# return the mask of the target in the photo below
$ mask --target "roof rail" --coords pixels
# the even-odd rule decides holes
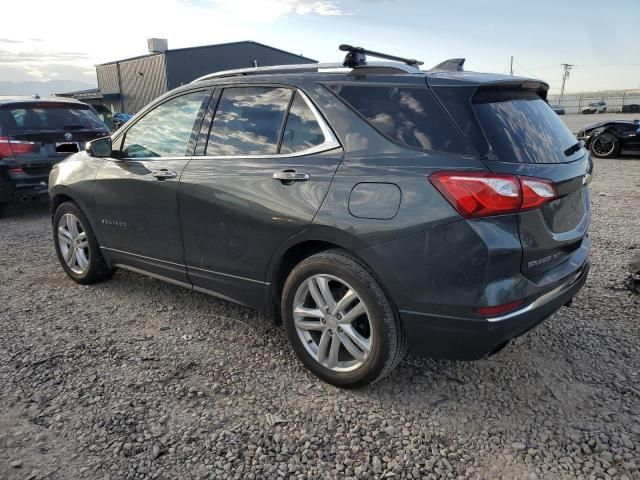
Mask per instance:
[[[351,68],[340,63],[309,63],[305,64],[298,64],[255,67],[222,71],[208,74],[195,79],[191,83],[217,78],[250,75],[270,74],[277,73],[314,72],[321,70],[330,70]],[[364,65],[355,66],[351,71],[352,73],[363,72],[367,69],[386,69],[403,73],[424,73],[416,66],[398,62],[369,62]]]

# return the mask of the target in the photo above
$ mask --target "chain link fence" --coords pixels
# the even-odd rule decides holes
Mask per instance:
[[[582,110],[590,104],[602,100],[606,103],[607,112],[612,113],[628,112],[629,113],[640,113],[640,92],[636,91],[632,92],[619,91],[615,92],[586,93],[574,94],[565,94],[560,100],[560,95],[548,95],[548,101],[550,105],[559,105],[565,108],[565,113],[569,114],[582,113]]]

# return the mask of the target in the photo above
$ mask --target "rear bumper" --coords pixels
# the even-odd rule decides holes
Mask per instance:
[[[34,182],[20,183],[15,185],[15,190],[13,198],[13,201],[18,202],[28,202],[38,200],[43,200],[48,199],[48,181],[44,179],[38,182]]]
[[[592,135],[577,135],[577,139],[583,141],[585,145],[586,148],[588,148],[592,139]]]
[[[525,333],[553,314],[572,299],[585,283],[588,275],[589,264],[586,260],[583,265],[571,276],[516,311],[498,317],[485,319],[455,317],[434,315],[401,310],[400,315],[404,325],[412,352],[423,356],[461,360],[473,360],[485,357],[498,349],[511,339]]]
[[[43,199],[48,196],[48,176],[32,176],[32,177],[13,180],[0,180],[0,203],[29,201]]]

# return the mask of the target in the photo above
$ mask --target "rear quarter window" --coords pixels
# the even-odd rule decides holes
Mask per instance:
[[[447,116],[443,109],[427,88],[349,85],[334,85],[329,87],[345,102],[349,105],[380,133],[396,143],[413,148],[430,151],[439,151],[467,155],[473,155],[469,145]]]

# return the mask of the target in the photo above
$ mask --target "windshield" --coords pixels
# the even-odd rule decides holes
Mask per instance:
[[[582,148],[572,149],[578,141],[558,116],[543,99],[534,92],[520,91],[479,91],[473,98],[474,108],[488,141],[492,148],[490,159],[506,162],[529,163],[561,163],[575,160],[583,155]]]
[[[10,133],[18,133],[36,131],[48,131],[98,130],[106,130],[104,123],[85,105],[74,105],[66,103],[42,103],[13,104],[0,110],[2,122]]]

